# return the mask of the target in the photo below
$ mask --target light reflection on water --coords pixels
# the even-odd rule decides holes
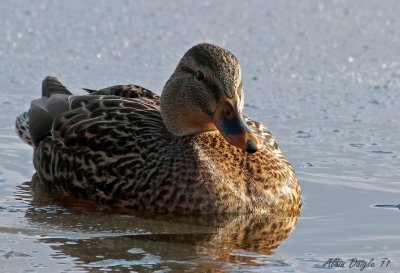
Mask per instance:
[[[15,213],[23,214],[24,223],[18,227],[0,228],[3,233],[29,235],[37,238],[37,242],[49,246],[53,252],[49,257],[61,263],[65,260],[73,261],[76,267],[93,272],[100,272],[109,268],[115,270],[164,271],[203,270],[247,267],[248,269],[262,267],[286,267],[285,262],[269,258],[278,246],[288,237],[297,223],[299,215],[270,216],[266,215],[244,215],[217,217],[197,217],[136,214],[121,212],[105,206],[101,207],[96,205],[67,207],[56,205],[50,197],[43,194],[32,197],[30,190],[30,182],[25,182],[15,194],[15,204],[7,206],[7,214],[11,215]],[[28,253],[8,253],[14,257],[29,257]],[[37,179],[36,174],[32,179]]]

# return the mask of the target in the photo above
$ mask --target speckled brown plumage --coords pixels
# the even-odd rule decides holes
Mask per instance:
[[[29,139],[29,121],[25,122],[27,114],[22,114],[16,122],[19,135],[34,146],[34,164],[42,182],[48,189],[63,195],[69,195],[102,203],[128,208],[158,212],[200,213],[273,212],[285,210],[298,210],[300,206],[300,189],[293,169],[266,128],[253,120],[246,118],[247,124],[262,143],[262,147],[254,154],[249,153],[230,144],[221,135],[219,131],[207,131],[193,135],[177,136],[170,133],[166,128],[160,112],[160,97],[154,93],[136,85],[119,85],[96,91],[90,90],[90,94],[82,96],[68,96],[65,89],[60,97],[63,103],[68,105],[68,111],[54,114],[51,131],[36,140]],[[50,77],[43,82],[56,83],[57,79]]]

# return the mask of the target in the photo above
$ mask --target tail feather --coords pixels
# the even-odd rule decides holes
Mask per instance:
[[[21,139],[30,145],[33,145],[52,132],[51,130],[54,119],[57,115],[68,110],[69,106],[68,97],[73,94],[55,77],[48,76],[43,80],[42,87],[42,97],[31,102],[31,106],[29,111],[22,114],[16,119],[16,126],[17,132]]]
[[[58,78],[52,76],[48,76],[43,80],[42,85],[42,97],[49,97],[54,94],[59,94],[72,95],[72,94],[58,79]]]
[[[98,92],[98,90],[83,88],[81,89],[84,90],[90,94],[95,93],[97,90]]]

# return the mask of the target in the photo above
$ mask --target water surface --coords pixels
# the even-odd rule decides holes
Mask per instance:
[[[400,212],[396,205],[400,203],[400,57],[399,50],[400,38],[399,1],[364,1],[360,3],[341,1],[324,2],[310,0],[299,3],[291,1],[223,1],[214,6],[211,2],[195,1],[156,2],[104,1],[2,1],[0,12],[0,192],[0,272],[178,272],[191,271],[204,272],[214,270],[231,272],[320,272],[330,258],[340,258],[346,265],[336,271],[359,272],[361,267],[349,267],[351,258],[373,262],[375,266],[367,268],[362,272],[400,272]],[[133,214],[99,207],[55,203],[47,195],[31,193],[29,186],[34,170],[32,164],[32,149],[17,138],[13,125],[15,116],[28,108],[30,101],[39,95],[41,80],[48,75],[58,76],[68,87],[79,92],[80,87],[99,88],[120,83],[135,83],[159,92],[183,53],[191,46],[201,41],[209,41],[228,48],[237,55],[241,64],[245,91],[245,114],[265,124],[273,133],[296,170],[302,187],[304,205],[300,216],[265,217],[239,216],[226,219],[205,219]]]

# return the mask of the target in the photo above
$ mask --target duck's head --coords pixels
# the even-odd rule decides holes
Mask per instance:
[[[240,66],[235,56],[230,52],[217,46],[209,44],[199,44],[188,50],[182,58],[174,72],[164,87],[161,98],[161,113],[166,127],[173,135],[180,136],[195,134],[207,131],[218,130],[229,143],[250,153],[254,153],[261,147],[261,143],[247,125],[242,114],[243,105],[244,101]]]

